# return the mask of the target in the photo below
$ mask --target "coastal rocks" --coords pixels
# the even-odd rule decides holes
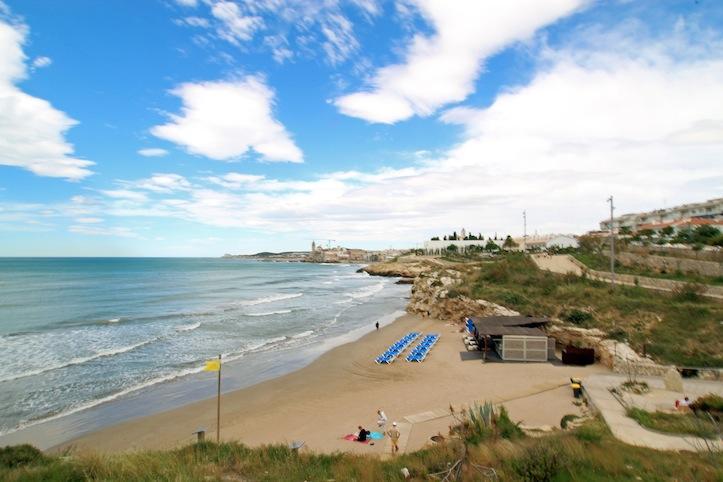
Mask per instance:
[[[394,277],[409,278],[415,278],[421,274],[432,269],[434,264],[430,262],[421,261],[413,262],[401,262],[395,261],[393,262],[384,262],[371,264],[358,270],[358,272],[365,272],[374,276]]]
[[[407,310],[410,313],[418,314],[422,316],[445,320],[461,321],[467,316],[491,316],[495,315],[510,316],[519,315],[514,311],[485,300],[475,300],[460,294],[455,288],[461,281],[462,274],[452,269],[424,272],[415,280]]]

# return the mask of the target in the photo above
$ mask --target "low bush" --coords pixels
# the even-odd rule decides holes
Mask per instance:
[[[691,410],[696,412],[700,411],[710,413],[717,418],[723,415],[723,397],[716,394],[711,393],[696,399],[690,406]]]
[[[593,443],[598,443],[602,440],[605,431],[603,427],[598,423],[587,423],[577,428],[574,432],[575,437],[579,440],[584,442]]]
[[[699,283],[684,283],[673,288],[672,292],[674,297],[675,298],[681,301],[696,302],[700,301],[706,291],[706,287]]]
[[[21,445],[1,447],[0,449],[0,467],[11,468],[41,464],[46,462],[46,458],[42,452],[34,446],[26,444]]]
[[[567,428],[569,423],[579,418],[579,416],[577,415],[571,414],[567,414],[562,417],[562,418],[560,422],[560,426],[563,430]]]
[[[576,325],[581,326],[585,326],[589,325],[589,322],[593,320],[593,316],[591,313],[577,309],[571,309],[571,310],[564,312],[562,316],[562,319]]]
[[[566,468],[569,462],[565,452],[559,445],[550,440],[541,440],[540,442],[527,448],[521,456],[512,461],[512,468],[523,480],[533,482],[549,482],[556,478],[560,472]]]

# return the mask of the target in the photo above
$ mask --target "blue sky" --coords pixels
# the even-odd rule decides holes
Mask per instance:
[[[521,210],[527,210],[530,232],[582,232],[595,228],[606,213],[605,199],[612,193],[621,213],[721,196],[723,184],[723,4],[710,0],[651,1],[521,0],[514,1],[370,0],[148,0],[143,2],[79,0],[0,0],[0,256],[214,256],[229,252],[304,249],[314,240],[333,239],[344,245],[372,248],[412,247],[431,236],[465,228],[485,235],[522,233]]]

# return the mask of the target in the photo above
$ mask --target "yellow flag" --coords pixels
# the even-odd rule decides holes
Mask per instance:
[[[220,371],[221,365],[220,360],[217,359],[213,360],[206,361],[206,364],[204,368],[204,371]]]

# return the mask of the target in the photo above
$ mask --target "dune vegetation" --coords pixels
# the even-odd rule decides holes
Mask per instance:
[[[403,467],[409,471],[411,481],[432,480],[429,476],[454,468],[457,461],[462,460],[457,480],[466,481],[486,480],[493,474],[503,481],[638,481],[715,481],[723,479],[723,458],[717,453],[670,453],[628,446],[614,439],[600,420],[592,420],[573,430],[557,432],[543,437],[526,437],[510,427],[490,431],[472,440],[468,437],[455,437],[428,449],[387,459],[361,455],[297,453],[281,445],[250,448],[238,443],[202,443],[168,451],[150,451],[110,455],[45,455],[29,446],[4,448],[0,453],[0,479],[8,482],[35,481],[224,481],[401,481]]]

